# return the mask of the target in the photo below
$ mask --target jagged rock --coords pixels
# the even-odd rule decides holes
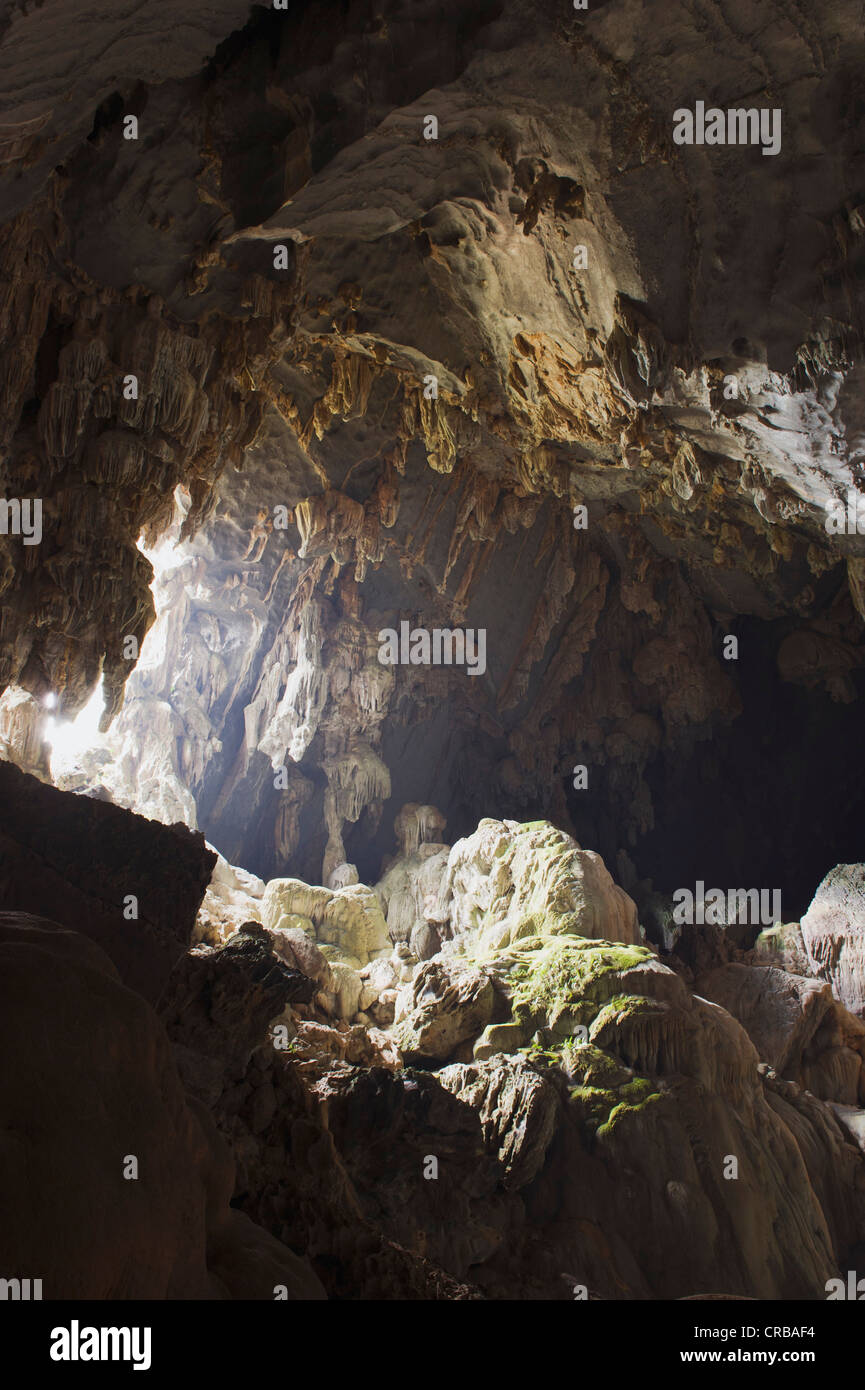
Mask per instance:
[[[228,1064],[243,1068],[267,1031],[267,1026],[291,1002],[309,1002],[315,991],[315,983],[298,970],[290,969],[275,956],[267,931],[252,922],[215,950],[201,945],[188,952],[175,967],[160,998],[158,1009],[169,1037],[175,1045],[185,1083],[203,1099],[211,1101],[220,1088],[219,1078]]]
[[[441,947],[442,941],[438,928],[432,923],[426,922],[413,927],[409,943],[412,954],[420,961],[428,960],[437,955]]]
[[[309,1264],[229,1205],[234,1182],[234,1159],[205,1109],[185,1096],[165,1031],[148,1003],[121,983],[109,959],[92,940],[28,914],[0,913],[1,1048],[18,1060],[0,1079],[3,1115],[18,1138],[3,1153],[3,1183],[17,1195],[2,1225],[0,1260],[13,1277],[38,1268],[46,1299],[165,1299],[238,1298],[273,1299],[274,1284],[285,1284],[291,1299],[322,1299],[325,1292]],[[139,1167],[138,1181],[123,1181],[133,1157]],[[62,1066],[56,1056],[57,1028],[64,1039]]]
[[[271,930],[270,936],[275,954],[292,969],[298,970],[317,984],[322,990],[333,991],[334,976],[326,956],[320,951],[313,938],[304,930],[297,926],[291,927],[281,926]],[[290,920],[284,916],[280,922]]]
[[[825,1105],[806,1090],[802,1090],[794,1083],[764,1074],[763,1085],[767,1102],[795,1139],[832,1239],[839,1268],[846,1268],[860,1246],[863,1219],[865,1215],[865,1171],[862,1152],[840,1120],[836,1107]]]
[[[790,974],[776,968],[731,963],[696,980],[697,992],[728,1009],[745,1028],[761,1059],[770,1064],[779,1077],[795,1082],[823,1100],[852,1105],[865,1104],[865,1073],[862,1066],[865,1053],[865,1025],[836,1002],[827,983]]]
[[[412,853],[398,857],[388,868],[375,890],[385,912],[389,936],[395,942],[410,942],[413,933],[430,938],[430,933],[447,917],[440,896],[446,872],[449,851],[447,846],[431,843],[423,843]]]
[[[322,1059],[328,1056],[355,1066],[371,1067],[380,1066],[395,1071],[402,1067],[402,1059],[392,1039],[383,1030],[357,1025],[343,1031],[315,1022],[302,1022],[298,1028],[292,1051],[293,1057],[312,1062],[320,1071]]]
[[[810,972],[829,982],[837,998],[853,1013],[860,1017],[865,1016],[865,864],[837,865],[823,880],[800,924],[803,943],[810,963]]]
[[[429,961],[416,972],[412,981],[398,995],[394,1032],[400,1049],[406,1056],[431,1060],[445,1060],[452,1056],[458,1044],[476,1036],[491,1019],[494,1005],[493,985],[488,976],[477,971],[457,968],[442,961]]]
[[[498,948],[541,931],[630,943],[640,941],[636,907],[630,898],[614,883],[598,854],[581,850],[571,838],[545,821],[521,826],[515,822],[483,820],[475,833],[451,848],[442,898],[448,909],[452,934],[476,932],[480,947]]]
[[[486,1147],[496,1155],[506,1174],[505,1185],[513,1191],[523,1187],[539,1174],[559,1119],[560,1098],[554,1088],[523,1060],[516,1061],[500,1058],[471,1065],[454,1065],[443,1068],[436,1074],[439,1083],[480,1115]]]

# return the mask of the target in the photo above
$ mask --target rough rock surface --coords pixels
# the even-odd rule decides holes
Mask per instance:
[[[482,972],[455,968],[449,964],[434,960],[424,964],[415,974],[413,980],[398,997],[394,1029],[398,1045],[407,1057],[441,1061],[450,1057],[460,1043],[477,1036],[491,1019],[494,1008],[494,990],[490,978]]]
[[[865,1017],[865,865],[861,864],[836,865],[821,883],[807,912],[801,920],[801,934],[812,972],[830,983],[835,994],[849,1010],[860,1017]]]
[[[598,853],[582,850],[569,836],[545,821],[521,826],[514,822],[483,820],[475,834],[457,843],[450,852],[442,895],[453,936],[477,929],[479,946],[502,947],[540,931],[632,943],[640,941],[636,905],[612,879]]]
[[[779,1077],[794,1081],[821,1099],[851,1106],[865,1106],[865,1025],[838,1002],[827,983],[816,979],[793,975],[775,968],[732,963],[699,978],[695,988],[702,995],[727,1009],[745,1028],[761,1059],[770,1064]]]
[[[37,1242],[65,1229],[49,1165],[68,1142],[74,1176],[69,1222],[98,1221],[91,1270],[64,1243],[13,1250],[80,1293],[257,1297],[282,1267],[292,1292],[348,1299],[569,1298],[569,1279],[601,1298],[823,1298],[827,1281],[865,1246],[863,882],[865,537],[829,516],[862,500],[865,454],[861,77],[865,48],[859,0],[789,5],[541,1],[315,0],[283,10],[228,0],[0,3],[0,440],[4,521],[25,498],[39,502],[39,539],[0,525],[0,906],[45,914],[86,937],[24,925],[6,946],[11,1027],[34,1041],[9,1089],[11,1190],[50,1194]],[[677,144],[672,112],[697,100],[737,108],[744,95],[783,116],[780,150]],[[684,882],[782,887],[784,924],[671,925],[671,897]],[[157,1169],[100,1206],[110,1174],[86,1171],[77,1104],[87,1115],[96,1077],[98,1155],[158,1142]],[[101,683],[100,733],[64,752],[64,721],[85,711]],[[431,637],[442,660],[382,657],[403,629]],[[30,1161],[40,1093],[59,1137]]]
[[[274,1285],[285,1284],[289,1299],[322,1298],[325,1292],[311,1268],[267,1232],[228,1205],[234,1182],[234,1160],[206,1110],[185,1095],[164,1029],[146,1001],[123,985],[104,951],[86,937],[37,916],[0,912],[0,1036],[3,1055],[16,1061],[1,1070],[0,1105],[4,1117],[0,1164],[4,1192],[16,1195],[7,1205],[0,1235],[0,1260],[9,1277],[42,1277],[44,1299],[274,1298]]]
[[[206,848],[203,839],[182,825],[165,827],[104,802],[61,792],[34,779],[9,763],[0,761],[0,908],[28,911],[56,921],[95,940],[111,958],[125,983],[154,1002],[175,962],[192,940],[196,916],[216,859]]]
[[[59,700],[60,717],[79,711],[102,674],[110,740],[72,773],[77,785],[164,819],[200,826],[226,857],[259,873],[325,881],[345,861],[373,880],[400,807],[438,808],[455,840],[487,816],[549,816],[612,864],[628,852],[642,877],[677,884],[657,849],[693,828],[692,870],[715,844],[732,875],[747,855],[735,822],[748,793],[755,810],[748,845],[762,883],[779,855],[797,896],[845,850],[861,799],[861,768],[839,765],[831,794],[807,774],[825,815],[794,820],[782,843],[770,832],[808,772],[790,739],[830,754],[829,726],[854,733],[862,688],[865,543],[858,534],[827,532],[827,508],[859,488],[861,328],[856,285],[862,233],[850,172],[859,160],[850,114],[864,42],[855,0],[761,18],[737,2],[733,19],[673,0],[659,24],[651,6],[592,5],[585,13],[525,0],[476,7],[397,0],[384,23],[330,0],[284,11],[194,1],[173,24],[171,0],[102,10],[49,3],[30,13],[12,5],[0,35],[4,330],[0,344],[0,422],[8,496],[40,496],[45,507],[38,563],[17,536],[2,536],[0,683]],[[783,105],[782,152],[676,145],[671,114],[698,90],[723,108],[740,100],[744,83],[757,103]],[[380,664],[378,632],[405,622],[487,633],[486,670]],[[151,588],[159,538],[183,538],[171,565]],[[12,757],[27,758],[40,732],[18,727]],[[733,629],[750,672],[721,654]],[[140,641],[161,616],[138,660],[123,653],[127,637]],[[574,764],[591,771],[584,795],[571,792]]]

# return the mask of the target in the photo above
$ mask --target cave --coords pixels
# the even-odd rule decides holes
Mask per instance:
[[[0,1174],[16,1200],[0,1237],[2,1299],[93,1302],[368,1301],[671,1303],[750,1304],[857,1300],[865,1240],[865,355],[865,162],[861,6],[829,0],[817,12],[759,3],[496,0],[312,0],[302,3],[46,0],[7,8],[0,30],[0,880],[0,1047],[25,1060],[2,1076]],[[61,1069],[43,1025],[54,1010],[66,1033]],[[94,1207],[105,1213],[96,1239],[80,1239]]]

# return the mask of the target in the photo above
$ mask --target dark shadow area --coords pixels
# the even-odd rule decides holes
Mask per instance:
[[[862,861],[865,808],[865,748],[862,737],[862,698],[865,688],[861,673],[852,673],[858,698],[849,704],[835,703],[823,689],[808,689],[780,680],[774,659],[785,625],[739,620],[740,656],[736,673],[744,710],[741,716],[686,753],[661,752],[644,774],[651,793],[655,825],[635,847],[624,845],[613,808],[610,767],[590,771],[591,792],[568,792],[568,803],[579,842],[599,850],[615,876],[616,850],[626,847],[641,877],[652,878],[655,890],[668,893],[701,880],[708,886],[781,888],[784,920],[797,920],[807,908],[822,877],[837,863]]]

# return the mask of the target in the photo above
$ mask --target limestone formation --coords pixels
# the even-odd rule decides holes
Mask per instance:
[[[828,1281],[859,1267],[865,1248],[865,751],[865,359],[861,97],[865,39],[858,0],[807,5],[419,0],[245,4],[245,0],[46,0],[0,5],[0,1029],[7,1058],[0,1126],[8,1222],[0,1272],[42,1269],[47,1297],[264,1298],[359,1300],[656,1300],[824,1300]],[[695,909],[711,883],[747,906],[708,923]],[[117,1154],[141,1158],[142,1181],[125,1181]]]
[[[635,905],[611,878],[598,854],[582,850],[571,838],[546,822],[520,826],[513,822],[483,821],[474,835],[458,843],[450,852],[442,896],[448,907],[452,935],[477,931],[479,947],[500,948],[542,931],[635,944],[640,939]]]
[[[865,1018],[865,864],[837,865],[821,883],[809,908],[801,922],[801,935],[812,973],[830,982],[835,995],[854,1014]]]
[[[88,938],[38,917],[4,912],[0,916],[3,1006],[0,1010],[3,1054],[18,1058],[15,1067],[3,1068],[2,1107],[6,1123],[19,1137],[4,1153],[4,1184],[17,1194],[4,1222],[0,1245],[5,1269],[40,1269],[45,1299],[272,1299],[274,1284],[284,1283],[291,1299],[322,1299],[325,1290],[308,1264],[230,1205],[235,1161],[207,1111],[184,1093],[168,1039],[156,1015],[141,997],[122,985],[106,954]],[[56,1037],[63,1037],[63,1066],[57,1065]]]

